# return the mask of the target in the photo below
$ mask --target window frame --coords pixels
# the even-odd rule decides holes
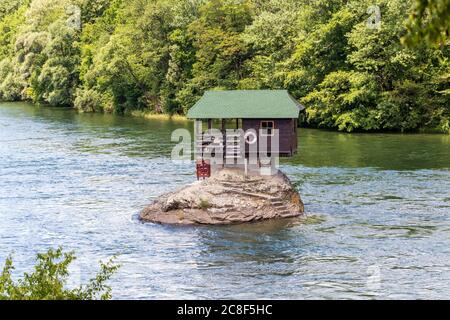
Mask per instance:
[[[261,120],[260,122],[261,136],[269,137],[273,137],[274,135],[274,131],[273,131],[275,128],[275,121],[273,120]],[[268,125],[265,129],[263,126],[263,123],[269,124],[267,123],[272,123],[272,127],[268,127]],[[269,130],[270,128],[270,133],[265,133],[264,130]]]

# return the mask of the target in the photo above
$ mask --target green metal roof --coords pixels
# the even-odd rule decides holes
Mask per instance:
[[[207,91],[203,96],[187,113],[187,118],[194,119],[218,119],[241,118],[245,119],[256,118],[260,119],[281,118],[297,118],[300,110],[305,108],[300,104],[285,90],[231,90],[229,91]]]

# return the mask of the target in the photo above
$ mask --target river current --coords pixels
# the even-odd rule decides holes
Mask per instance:
[[[237,298],[310,299],[369,299],[450,298],[450,136],[427,134],[350,134],[308,129],[299,129],[299,152],[295,157],[281,160],[281,168],[296,185],[305,204],[307,218],[231,226],[176,227],[140,223],[137,218],[138,212],[159,195],[195,180],[193,163],[173,163],[170,159],[172,131],[178,127],[192,129],[190,122],[165,121],[97,114],[79,114],[67,109],[38,107],[24,103],[0,103],[0,267],[8,255],[12,255],[16,267],[15,276],[32,269],[36,253],[59,246],[75,252],[78,258],[72,266],[71,286],[86,281],[98,271],[98,262],[116,254],[121,267],[111,280],[114,299]]]

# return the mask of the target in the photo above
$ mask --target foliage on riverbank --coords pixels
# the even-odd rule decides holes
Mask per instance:
[[[438,0],[438,6],[422,10],[424,1],[417,1],[420,24],[413,24],[408,17],[416,0],[379,0],[381,23],[377,24],[377,12],[370,0],[242,0],[4,0],[0,5],[0,100],[26,100],[53,105],[71,106],[86,112],[149,113],[184,114],[207,89],[287,89],[306,106],[307,125],[345,131],[362,130],[415,130],[429,127],[447,133],[450,129],[450,54],[445,25],[439,24],[449,0]],[[421,26],[438,26],[427,28],[428,33],[419,32]],[[409,46],[401,45],[402,37]],[[405,37],[408,27],[411,35]]]
[[[137,110],[135,110],[129,113],[131,116],[143,118],[153,120],[169,120],[177,122],[185,122],[189,121],[185,116],[177,114],[166,114],[168,113],[157,114],[152,112],[148,112]]]
[[[111,298],[111,288],[105,283],[118,270],[118,265],[114,264],[112,260],[106,263],[101,263],[101,270],[97,275],[86,284],[73,289],[67,289],[67,282],[69,275],[68,267],[75,259],[73,252],[65,253],[59,248],[55,250],[51,249],[45,254],[37,254],[37,262],[32,273],[24,273],[23,277],[17,281],[13,281],[12,274],[14,267],[11,257],[7,259],[0,275],[0,300],[87,300],[98,299],[105,300]]]

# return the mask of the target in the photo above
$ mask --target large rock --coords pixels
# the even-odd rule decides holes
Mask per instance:
[[[151,222],[173,224],[230,224],[264,220],[265,219],[294,217],[302,215],[304,211],[304,207],[299,195],[287,177],[280,171],[275,175],[270,176],[252,175],[245,176],[243,170],[226,168],[217,172],[207,180],[199,181],[173,192],[162,195],[140,213],[141,220]]]

